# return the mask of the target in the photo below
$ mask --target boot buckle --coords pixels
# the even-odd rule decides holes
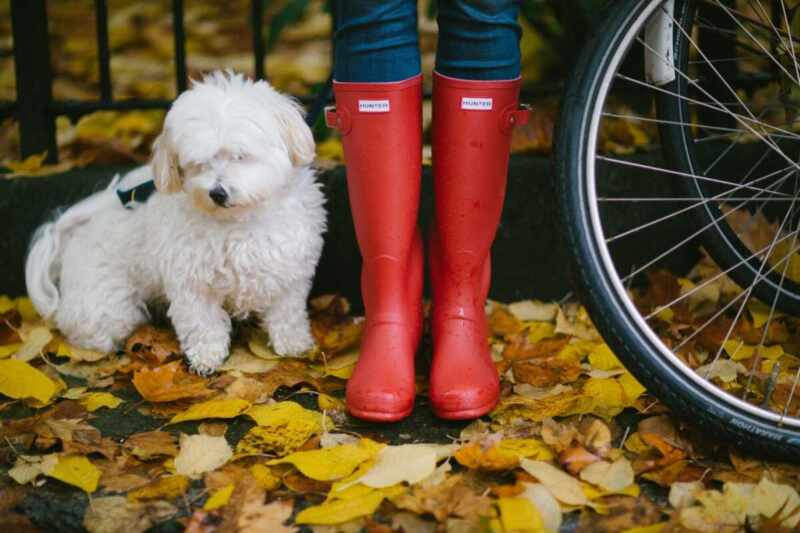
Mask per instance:
[[[351,126],[350,115],[345,109],[338,110],[336,106],[325,106],[325,117],[326,125],[330,128],[339,130],[342,135],[349,133]]]
[[[532,107],[528,104],[520,104],[517,106],[511,106],[504,111],[503,118],[501,125],[501,130],[505,133],[510,133],[515,126],[527,124],[533,111]]]

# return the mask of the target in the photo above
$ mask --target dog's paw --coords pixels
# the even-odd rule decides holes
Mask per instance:
[[[272,345],[274,350],[277,354],[282,356],[299,357],[314,347],[315,343],[313,337],[307,329],[296,331],[286,331],[279,335],[274,335],[271,339]]]
[[[203,376],[207,376],[213,374],[222,364],[227,357],[228,353],[228,349],[226,345],[203,345],[196,347],[190,348],[186,350],[186,355],[189,362],[190,369],[197,374]]]

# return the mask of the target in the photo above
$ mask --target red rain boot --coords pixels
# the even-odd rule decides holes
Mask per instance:
[[[500,218],[504,200],[512,129],[515,125],[527,122],[529,112],[518,108],[520,80],[500,81],[474,81],[451,78],[435,73],[433,99],[433,158],[435,205],[435,219],[430,241],[430,267],[433,292],[433,311],[432,322],[434,348],[429,390],[430,401],[436,415],[445,419],[470,419],[486,414],[496,405],[499,397],[499,381],[488,343],[488,327],[484,308],[490,281],[490,250]]]
[[[417,224],[420,192],[421,164],[421,101],[422,75],[404,81],[391,83],[334,83],[336,108],[327,111],[326,118],[329,126],[339,129],[343,141],[349,196],[356,233],[363,260],[361,287],[366,313],[366,321],[359,360],[347,386],[347,407],[352,415],[370,421],[397,421],[409,415],[413,408],[415,393],[414,360],[421,332],[423,268],[423,244]]]

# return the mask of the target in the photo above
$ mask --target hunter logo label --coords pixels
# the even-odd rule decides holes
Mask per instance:
[[[359,100],[359,112],[364,113],[384,113],[390,111],[390,104],[389,100]]]
[[[492,110],[493,104],[493,98],[487,98],[462,97],[461,102],[461,109],[470,110]]]

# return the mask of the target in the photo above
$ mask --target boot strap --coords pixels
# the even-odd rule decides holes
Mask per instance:
[[[330,128],[339,130],[342,135],[346,135],[350,132],[352,125],[349,114],[345,108],[340,110],[335,106],[325,106],[325,115],[326,125]]]
[[[515,126],[527,124],[533,111],[532,107],[528,104],[521,104],[517,105],[511,106],[504,111],[501,124],[501,129],[503,133],[510,133]]]

